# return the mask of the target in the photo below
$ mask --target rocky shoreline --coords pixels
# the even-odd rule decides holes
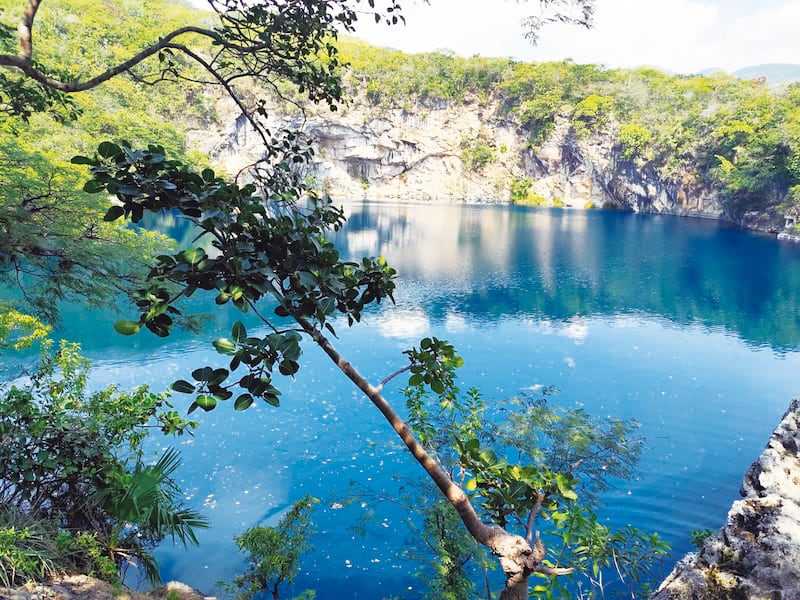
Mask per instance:
[[[147,593],[142,593],[110,585],[109,583],[83,575],[65,575],[45,583],[28,585],[12,589],[0,587],[0,600],[217,600],[212,596],[208,596],[180,582],[170,582]]]
[[[661,585],[652,600],[706,600],[719,599],[742,600],[800,600],[800,459],[797,452],[800,447],[800,399],[795,399],[775,430],[762,454],[746,473],[740,492],[743,498],[733,503],[724,526],[706,540],[699,553],[691,553],[681,560],[670,575]]]

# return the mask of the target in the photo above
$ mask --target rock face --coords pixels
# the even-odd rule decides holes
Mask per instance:
[[[524,177],[532,180],[531,191],[550,203],[570,207],[613,206],[624,210],[724,218],[723,207],[713,190],[703,188],[689,174],[676,174],[673,181],[663,181],[649,168],[623,160],[616,145],[615,124],[588,136],[576,136],[569,113],[558,114],[554,128],[542,145],[532,149],[527,133],[504,118],[496,101],[474,98],[462,104],[415,105],[407,109],[374,107],[364,97],[355,99],[335,113],[312,106],[304,115],[283,114],[285,103],[271,106],[272,128],[301,127],[315,142],[316,156],[307,173],[321,189],[336,199],[357,199],[485,203],[509,201],[512,181]],[[259,140],[230,106],[218,106],[222,126],[215,134],[206,128],[190,137],[190,144],[209,154],[232,174],[260,157]],[[463,149],[478,140],[491,151],[491,158],[477,167],[462,160]]]
[[[726,525],[706,540],[700,552],[689,555],[679,563],[652,598],[656,600],[707,599],[800,600],[800,460],[797,455],[800,444],[800,400],[794,400],[780,424],[772,435],[766,448],[745,476],[741,491],[743,499],[735,502],[729,512]]]

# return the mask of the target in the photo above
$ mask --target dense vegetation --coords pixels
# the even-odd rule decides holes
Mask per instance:
[[[601,132],[614,137],[622,162],[635,169],[649,171],[666,181],[695,181],[703,186],[720,190],[729,215],[736,218],[748,211],[759,211],[782,202],[782,211],[797,210],[800,194],[800,126],[800,83],[777,89],[767,88],[763,81],[744,81],[721,73],[710,76],[668,75],[651,68],[608,69],[595,65],[580,65],[567,61],[559,63],[524,63],[502,58],[460,57],[441,52],[411,55],[393,50],[375,48],[354,39],[342,44],[342,54],[353,66],[349,81],[353,94],[364,93],[368,102],[382,108],[433,108],[450,103],[481,103],[497,109],[496,118],[514,122],[526,132],[531,146],[538,146],[549,136],[559,116],[570,120],[575,137]]]
[[[150,551],[166,536],[196,545],[195,529],[207,527],[207,521],[198,513],[182,505],[182,493],[171,477],[180,462],[178,453],[168,449],[153,464],[145,454],[143,445],[149,427],[157,426],[170,433],[182,433],[194,424],[184,421],[168,402],[168,395],[152,393],[145,385],[128,392],[111,387],[91,393],[87,386],[89,363],[81,357],[78,346],[63,341],[56,352],[50,343],[44,344],[41,363],[26,379],[3,387],[0,403],[0,586],[17,585],[65,571],[86,573],[119,584],[121,575],[132,565],[141,568],[140,574],[155,582],[159,581],[158,565]]]
[[[106,306],[146,271],[146,259],[170,245],[170,241],[156,234],[104,221],[105,200],[83,192],[84,172],[68,162],[72,155],[90,152],[99,138],[123,138],[137,144],[157,137],[172,152],[185,157],[185,128],[191,120],[208,118],[207,104],[211,98],[165,81],[158,87],[139,85],[131,78],[119,78],[114,83],[80,95],[68,96],[45,112],[21,110],[0,120],[0,179],[3,183],[0,212],[0,284],[17,290],[25,309],[50,321],[58,321],[57,304],[64,300],[81,299],[93,305]],[[46,43],[42,44],[40,60],[54,64],[70,78],[98,72],[104,64],[129,54],[157,32],[180,26],[197,13],[180,4],[131,3],[117,6],[86,0],[48,6],[37,26]],[[20,4],[11,0],[0,1],[0,50],[15,52],[15,40],[7,31],[15,29]],[[15,112],[10,84],[0,86],[0,114]],[[91,23],[82,37],[67,34],[69,23]]]
[[[207,526],[203,517],[182,505],[182,496],[172,477],[180,458],[173,450],[152,459],[144,451],[145,434],[156,426],[176,433],[189,425],[168,405],[167,394],[156,394],[143,387],[131,391],[87,389],[88,365],[75,345],[63,344],[57,349],[46,343],[39,366],[12,372],[0,391],[0,585],[12,585],[64,571],[81,571],[117,583],[129,565],[137,564],[142,575],[157,582],[159,568],[150,552],[165,537],[195,544],[194,528]],[[91,306],[111,307],[146,275],[150,258],[174,245],[171,240],[154,232],[104,220],[108,200],[84,191],[85,173],[68,159],[91,150],[105,136],[142,141],[157,138],[179,156],[186,156],[185,129],[189,120],[209,118],[205,97],[166,82],[158,88],[138,84],[133,78],[123,78],[91,92],[49,101],[46,93],[33,105],[16,104],[20,87],[37,91],[29,82],[15,81],[4,71],[0,76],[0,283],[6,290],[0,313],[0,348],[6,355],[47,335],[60,320],[60,303],[77,300]],[[82,77],[131,52],[158,32],[179,26],[197,13],[180,4],[129,3],[119,4],[79,1],[51,5],[38,23],[38,32],[47,40],[38,58],[53,65],[67,77]],[[0,52],[16,52],[14,35],[20,4],[6,0],[0,3]],[[88,23],[83,38],[69,34],[69,25]]]

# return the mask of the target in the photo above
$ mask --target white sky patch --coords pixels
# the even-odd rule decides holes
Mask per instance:
[[[539,45],[532,53],[539,60],[559,60],[569,56],[579,63],[601,63],[613,67],[650,65],[688,73],[715,64],[697,65],[698,52],[703,56],[711,53],[706,40],[711,39],[714,28],[719,26],[716,6],[685,0],[672,0],[668,3],[637,0],[599,0],[595,26],[590,30],[582,30],[575,27],[555,26],[544,30]],[[702,51],[698,50],[698,43],[705,47]]]
[[[800,45],[797,31],[800,24],[800,1],[782,2],[784,3],[768,2],[754,8],[749,14],[740,16],[732,21],[726,28],[720,43],[723,50],[731,49],[739,67],[764,63],[800,63]]]
[[[414,52],[449,49],[463,56],[509,56],[528,61],[546,61],[572,58],[575,62],[603,64],[612,68],[648,65],[683,73],[693,73],[710,68],[734,69],[765,63],[800,63],[800,37],[796,32],[800,19],[800,0],[597,0],[596,22],[592,31],[573,26],[549,25],[542,33],[538,46],[534,48],[524,39],[519,23],[536,8],[536,2],[519,3],[508,0],[493,0],[489,10],[483,0],[432,0],[429,7],[417,1],[402,3],[408,25],[393,27],[377,26],[364,20],[358,24],[358,35],[374,44]]]

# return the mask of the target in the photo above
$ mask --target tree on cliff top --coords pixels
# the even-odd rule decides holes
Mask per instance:
[[[254,311],[268,328],[265,335],[250,335],[241,323],[235,323],[228,337],[215,340],[216,351],[230,358],[228,368],[201,367],[192,372],[193,381],[177,380],[172,389],[194,395],[190,409],[213,410],[219,402],[235,398],[234,407],[242,411],[259,399],[277,407],[280,393],[273,383],[273,371],[292,377],[298,372],[303,335],[315,343],[374,404],[461,519],[469,534],[498,558],[507,578],[502,598],[527,598],[531,574],[557,575],[571,571],[550,564],[534,526],[538,514],[575,502],[577,482],[570,465],[557,472],[530,464],[510,462],[465,433],[456,443],[459,464],[471,479],[456,478],[422,442],[383,394],[385,384],[406,372],[411,386],[423,385],[444,399],[454,395],[455,371],[463,362],[448,342],[429,337],[405,353],[409,363],[374,386],[331,343],[336,318],[356,323],[367,306],[393,296],[395,271],[381,258],[365,258],[359,263],[343,261],[325,234],[342,226],[343,213],[309,189],[294,167],[310,158],[309,144],[297,131],[272,132],[266,127],[264,103],[239,93],[236,87],[244,78],[268,86],[287,78],[314,102],[325,102],[334,110],[342,94],[335,40],[339,28],[351,31],[360,15],[358,7],[367,4],[369,17],[393,23],[402,20],[398,3],[388,0],[383,11],[375,10],[375,0],[265,0],[256,4],[237,0],[209,0],[219,24],[215,28],[186,26],[165,34],[130,58],[82,80],[66,80],[34,62],[34,23],[42,0],[28,0],[19,27],[20,54],[0,54],[0,65],[21,72],[20,79],[3,78],[4,110],[24,117],[31,112],[68,105],[67,94],[88,90],[126,72],[144,82],[188,79],[224,88],[264,143],[264,158],[253,172],[257,185],[227,182],[208,168],[199,173],[167,155],[159,144],[138,150],[125,143],[101,143],[95,156],[76,156],[72,163],[89,166],[93,177],[83,189],[89,193],[106,193],[116,198],[104,217],[109,223],[124,217],[138,224],[147,212],[176,211],[200,228],[200,237],[215,249],[212,257],[200,245],[160,256],[148,275],[148,285],[132,296],[141,313],[138,321],[121,321],[115,326],[120,333],[134,334],[143,326],[159,336],[167,336],[180,313],[179,301],[201,291],[214,293],[219,306],[232,302],[241,312]],[[588,23],[593,1],[539,0],[543,9],[551,10],[528,23],[534,30],[548,20]],[[143,69],[152,56],[159,62],[150,75]],[[584,7],[577,17],[562,12],[568,6]],[[268,301],[274,317],[261,312]],[[523,535],[513,532],[519,518]]]

